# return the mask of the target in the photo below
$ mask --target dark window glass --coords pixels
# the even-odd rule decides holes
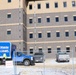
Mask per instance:
[[[48,48],[48,53],[51,53],[51,48]]]
[[[70,47],[66,47],[66,52],[70,52]]]
[[[41,18],[38,18],[38,23],[41,23]]]
[[[30,49],[30,54],[33,54],[33,49]]]
[[[50,22],[50,18],[47,18],[47,22]]]
[[[57,17],[55,18],[56,22],[59,22],[59,17]]]
[[[7,31],[7,34],[10,35],[11,33],[11,31]]]
[[[56,1],[55,5],[55,8],[58,8],[58,3]]]
[[[46,3],[46,8],[49,8],[49,3]]]
[[[60,32],[56,32],[56,37],[60,37]]]
[[[69,37],[69,32],[65,32],[65,36],[68,37]]]
[[[76,16],[73,16],[73,20],[76,21]]]
[[[75,7],[75,1],[72,1],[72,7]]]
[[[7,18],[11,18],[11,14],[9,14],[8,13]]]
[[[51,33],[49,31],[47,34],[48,39],[50,36],[51,38]]]
[[[42,52],[42,48],[39,48],[39,52],[43,53]]]
[[[33,33],[29,34],[29,38],[33,38],[33,34],[31,34]]]
[[[64,20],[65,22],[68,21],[68,17],[64,17]]]
[[[38,4],[38,9],[41,9],[41,4]]]
[[[38,33],[38,38],[42,38],[42,33]]]
[[[74,36],[76,36],[76,31],[74,31]]]
[[[60,52],[61,52],[61,48],[57,48],[57,53]]]
[[[75,53],[76,51],[76,46],[75,48]]]
[[[29,23],[32,24],[33,23],[33,19],[29,19]]]
[[[63,7],[67,7],[67,2],[63,2]]]
[[[8,0],[8,2],[11,2],[11,0]]]
[[[32,10],[32,5],[29,5],[29,9]]]

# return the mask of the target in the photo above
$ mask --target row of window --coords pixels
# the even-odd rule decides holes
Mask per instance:
[[[67,2],[65,0],[63,3],[63,7],[66,8],[67,6]],[[59,7],[58,2],[55,2],[54,5],[55,8],[58,8]],[[42,7],[41,8],[41,3],[38,3],[37,5],[37,9],[41,9]],[[75,7],[76,5],[76,1],[72,1],[72,7]],[[48,3],[46,3],[46,9],[50,8],[50,4]],[[32,4],[29,4],[29,10],[32,10],[33,8]]]
[[[42,22],[42,18],[37,18],[37,23],[41,23]],[[68,22],[69,21],[68,16],[65,16],[64,19],[65,22]],[[49,23],[51,22],[51,20],[49,16],[47,19],[46,17],[46,22]],[[33,18],[29,18],[29,23],[32,24],[33,22]],[[59,17],[55,17],[55,22],[59,22]],[[73,21],[76,21],[76,16],[73,16]]]
[[[48,38],[52,37],[51,34],[51,32],[47,32],[47,36]],[[60,32],[56,32],[56,37],[60,37],[61,36]],[[66,31],[65,34],[66,37],[70,37],[68,36],[70,35],[68,31]],[[42,38],[42,33],[38,33],[38,38]],[[29,36],[29,38],[33,38],[33,33],[30,33]],[[76,36],[76,31],[74,31],[74,36]]]
[[[47,53],[52,53],[52,48],[50,47],[48,48],[47,49]],[[67,47],[66,48],[66,52],[70,52],[70,46],[69,46]],[[32,53],[33,55],[34,51],[33,48],[32,48],[29,50],[31,55]],[[55,51],[60,52],[61,51],[61,47],[57,47],[57,50]],[[41,48],[37,49],[40,51],[38,52],[43,52],[43,49]],[[75,53],[76,51],[76,46],[75,48]]]

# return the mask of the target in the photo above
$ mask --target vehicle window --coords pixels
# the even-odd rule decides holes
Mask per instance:
[[[17,51],[17,56],[22,56],[22,54],[18,52]]]

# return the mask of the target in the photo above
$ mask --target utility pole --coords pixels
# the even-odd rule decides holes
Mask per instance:
[[[35,46],[35,52],[36,50],[36,9],[35,0],[34,1],[34,34]]]

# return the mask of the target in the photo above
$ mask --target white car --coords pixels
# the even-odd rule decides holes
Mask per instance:
[[[70,61],[70,57],[69,54],[68,54],[65,52],[58,52],[56,55],[56,60],[57,62],[64,61],[69,62]]]

